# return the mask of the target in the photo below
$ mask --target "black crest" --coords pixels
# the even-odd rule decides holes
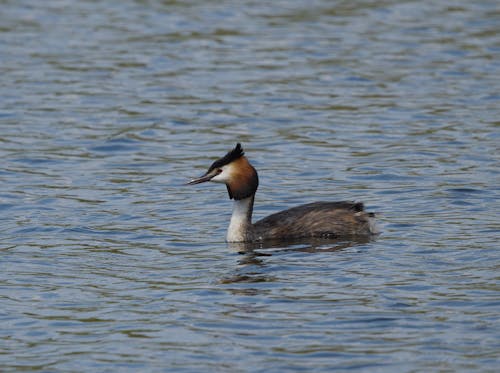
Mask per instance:
[[[209,172],[214,169],[216,168],[220,168],[226,165],[243,156],[244,152],[242,148],[240,143],[237,143],[235,147],[235,148],[230,151],[223,157],[215,161],[210,167],[208,171]]]

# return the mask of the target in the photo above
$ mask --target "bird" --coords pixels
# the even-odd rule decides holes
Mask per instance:
[[[222,157],[213,162],[206,172],[200,177],[190,180],[186,185],[193,185],[208,182],[221,183],[226,185],[229,198],[234,201],[232,214],[227,232],[226,239],[227,243],[278,241],[313,238],[338,239],[347,239],[366,238],[378,234],[375,222],[375,214],[365,211],[363,203],[354,201],[314,202],[301,205],[279,212],[270,215],[252,224],[252,218],[255,196],[259,183],[259,178],[256,169],[250,164],[240,143],[237,143],[235,147]]]

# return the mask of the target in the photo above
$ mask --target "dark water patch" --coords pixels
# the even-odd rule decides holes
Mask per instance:
[[[133,151],[137,151],[139,148],[139,142],[131,139],[123,138],[115,139],[106,141],[106,144],[94,146],[90,147],[89,150],[97,152],[110,153],[120,152]]]
[[[450,188],[452,189],[447,189],[446,191],[453,194],[465,194],[465,195],[469,194],[486,193],[486,191],[478,189],[466,188]]]

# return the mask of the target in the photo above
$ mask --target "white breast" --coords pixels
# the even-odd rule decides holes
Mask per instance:
[[[247,241],[250,233],[251,227],[251,212],[253,200],[253,195],[252,197],[240,200],[235,200],[233,206],[233,211],[228,229],[226,238],[227,242],[240,242]]]

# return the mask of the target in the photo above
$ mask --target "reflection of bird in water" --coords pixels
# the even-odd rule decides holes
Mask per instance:
[[[363,203],[347,201],[333,202],[316,202],[298,206],[271,215],[253,224],[251,221],[255,194],[258,187],[258,176],[255,169],[246,158],[239,142],[235,148],[213,163],[205,174],[199,178],[192,180],[187,184],[191,185],[210,181],[225,184],[230,198],[234,200],[234,207],[226,238],[227,242],[259,242],[273,240],[284,240],[300,238],[350,238],[369,237],[377,232],[374,225],[374,214],[365,212]]]
[[[293,252],[322,253],[339,251],[352,246],[356,243],[347,241],[339,242],[334,245],[324,245],[325,241],[318,241],[319,245],[315,245],[314,241],[312,242],[304,240],[294,240],[292,246],[284,248],[282,244],[274,243],[267,244],[254,242],[248,243],[230,243],[228,247],[242,254],[238,261],[238,268],[235,273],[223,277],[218,281],[223,284],[273,282],[277,279],[270,273],[266,272],[265,267],[266,267],[265,258],[284,253]],[[249,288],[241,289],[239,288],[230,290],[236,294],[254,295],[260,291],[257,289]],[[266,249],[265,253],[259,250],[259,249]]]
[[[325,240],[304,238],[302,239],[297,239],[278,242],[279,241],[255,242],[230,242],[229,247],[232,251],[237,252],[245,256],[239,262],[239,264],[245,264],[249,263],[254,264],[252,261],[262,262],[261,257],[272,256],[279,253],[292,252],[323,253],[340,251],[354,245],[369,242],[369,239],[361,239],[354,241],[347,241],[335,240],[333,243],[325,244]],[[259,251],[263,249],[267,250],[265,252]],[[287,246],[283,246],[284,242]]]

